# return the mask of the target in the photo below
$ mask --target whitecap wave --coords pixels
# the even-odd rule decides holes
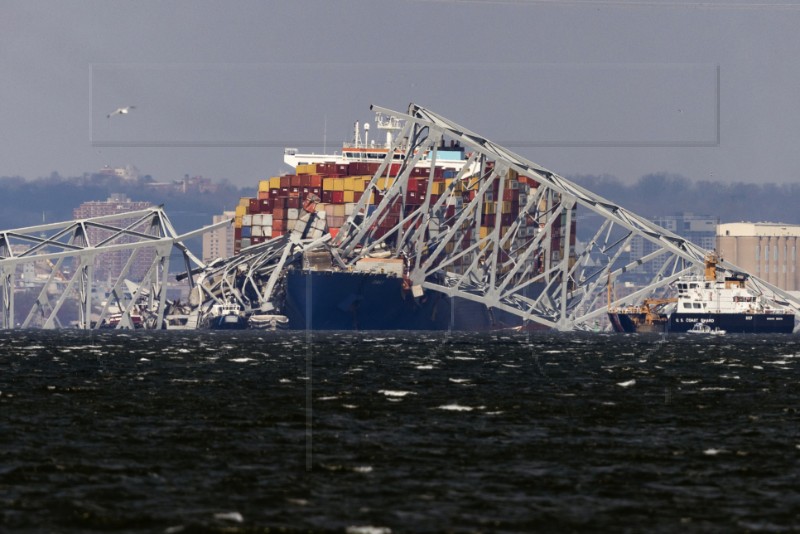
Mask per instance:
[[[366,526],[349,526],[345,529],[346,534],[391,534],[391,529],[387,527],[380,527],[368,525]]]
[[[475,409],[473,407],[465,406],[453,403],[454,404],[441,405],[437,407],[437,409],[453,411],[471,411]]]
[[[241,513],[235,511],[231,512],[227,512],[215,513],[214,516],[215,519],[229,521],[239,523],[243,523],[244,519]]]
[[[378,392],[383,394],[388,397],[404,397],[408,395],[412,395],[417,394],[410,391],[392,390],[379,390]]]

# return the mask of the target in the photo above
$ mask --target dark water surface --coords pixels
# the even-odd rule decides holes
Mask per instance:
[[[661,337],[593,334],[481,335],[430,333],[318,333],[309,340],[304,332],[81,333],[83,332],[0,332],[0,531],[73,532],[100,530],[155,532],[246,532],[283,531],[396,532],[609,531],[613,532],[738,531],[800,531],[800,386],[800,338],[793,336]]]

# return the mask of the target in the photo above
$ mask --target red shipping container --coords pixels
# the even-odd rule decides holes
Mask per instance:
[[[258,191],[257,198],[259,200],[270,198],[270,191]]]
[[[260,202],[260,209],[262,213],[268,213],[271,211],[272,207],[272,202],[274,202],[270,199],[262,199],[258,202]]]
[[[288,186],[284,187],[282,186],[280,190],[280,196],[288,196],[288,195],[290,191],[290,187]]]
[[[302,175],[300,176],[299,177],[299,184],[298,184],[301,188],[304,187],[308,187],[309,183],[309,175]]]
[[[300,187],[301,183],[301,177],[297,175],[290,175],[290,182],[289,187]]]
[[[344,203],[344,192],[342,191],[332,191],[331,194],[331,202],[335,204],[339,204]]]
[[[416,219],[407,221],[403,223],[403,226],[404,230],[409,230],[413,228],[417,228],[419,225],[419,220],[418,218]]]
[[[298,192],[298,196],[294,196],[287,199],[287,208],[292,209],[298,209],[302,206],[302,201]]]
[[[248,212],[252,214],[260,213],[260,202],[258,198],[254,198],[249,200]]]
[[[502,214],[501,217],[501,225],[504,226],[510,226],[516,219],[516,215],[514,214]]]
[[[234,239],[237,240],[241,240],[242,236],[242,231],[241,227],[237,227],[239,228],[234,228]]]
[[[280,185],[281,189],[290,187],[291,183],[291,175],[285,175],[280,177]]]
[[[309,175],[308,185],[311,187],[317,188],[321,188],[322,186],[322,178],[320,175],[316,174],[314,175]]]
[[[361,199],[363,195],[363,192],[354,192],[354,202],[359,202]]]
[[[281,195],[281,190],[279,189],[270,189],[270,198],[276,198]]]
[[[272,237],[273,238],[279,237],[283,235],[283,231],[275,229],[273,226]]]
[[[277,230],[284,231],[286,226],[286,223],[284,218],[276,218],[275,214],[273,214],[273,218],[272,225],[273,230]]]

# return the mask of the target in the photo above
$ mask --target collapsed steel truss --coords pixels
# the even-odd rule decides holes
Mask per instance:
[[[47,224],[0,232],[0,276],[2,312],[0,319],[0,328],[32,327],[53,328],[72,326],[85,329],[112,325],[117,328],[149,327],[160,328],[170,304],[166,297],[170,260],[173,250],[179,251],[188,269],[204,265],[182,244],[185,240],[222,225],[216,225],[178,236],[161,207],[66,222]],[[108,295],[97,291],[96,268],[105,264],[112,255],[116,255],[119,269],[107,281]],[[36,294],[29,308],[19,315],[15,315],[16,290],[21,284]],[[65,324],[64,311],[68,302],[77,305],[77,317]],[[139,257],[147,268],[136,277],[133,272]]]
[[[399,151],[401,140],[406,140],[404,167],[370,219],[358,224],[357,213],[364,213],[370,197],[364,195],[347,226],[334,242],[351,265],[380,243],[391,242],[397,255],[405,255],[411,262],[410,278],[414,284],[452,296],[478,301],[543,326],[563,330],[594,328],[610,307],[622,306],[656,294],[679,277],[702,269],[710,252],[591,192],[426,109],[412,104],[405,114],[373,106],[372,110],[406,120],[404,130],[398,135],[394,149]],[[472,151],[470,162],[435,203],[427,203],[408,214],[392,230],[378,239],[372,239],[375,219],[386,216],[388,206],[403,200],[412,166],[426,153],[435,166],[437,147],[454,140]],[[510,227],[502,228],[498,219],[492,231],[483,237],[474,235],[487,193],[496,181],[500,192],[504,191],[508,177],[530,176],[539,184]],[[610,298],[609,285],[633,269],[643,270],[649,263],[654,274],[641,288],[619,299]],[[783,290],[748,274],[755,291],[778,304],[800,309],[800,301]],[[442,209],[456,194],[459,182],[466,180],[479,191],[470,202],[462,201],[454,217],[444,218]],[[593,237],[580,248],[572,246],[575,217],[590,214],[581,225],[594,223]],[[634,259],[627,253],[635,237],[651,243],[653,251]],[[533,219],[536,233],[519,236],[526,219]],[[456,274],[448,267],[464,257],[469,266]],[[744,272],[725,260],[719,266],[731,274]],[[387,157],[375,177],[385,175],[391,160]],[[553,242],[563,243],[560,256],[548,249]],[[527,260],[540,253],[544,263],[537,265]],[[499,214],[502,195],[494,199]],[[526,290],[538,284],[541,290]],[[477,176],[469,175],[477,167]]]
[[[164,292],[171,250],[176,246],[186,260],[186,274],[182,275],[192,288],[187,308],[179,311],[195,319],[186,324],[197,325],[216,303],[235,302],[245,314],[280,313],[283,278],[288,268],[309,269],[307,255],[316,251],[330,253],[330,269],[351,270],[361,259],[378,254],[404,259],[407,282],[416,296],[428,290],[475,302],[516,317],[521,324],[561,330],[596,329],[610,307],[625,306],[662,293],[675,279],[701,270],[710,252],[426,109],[412,104],[405,114],[373,106],[373,111],[405,121],[399,134],[348,219],[334,238],[329,232],[320,239],[304,239],[302,230],[247,248],[235,256],[206,265],[194,258],[180,241],[226,223],[177,236],[160,208],[82,221],[41,226],[0,233],[0,274],[2,278],[3,328],[14,327],[14,274],[21,263],[47,260],[53,265],[47,282],[20,327],[32,326],[37,313],[44,328],[59,327],[57,313],[70,291],[79,293],[81,328],[102,324],[110,314],[107,301],[95,322],[91,318],[93,267],[99,254],[122,249],[136,253],[145,246],[155,251],[150,269],[128,298],[122,290],[130,262],[113,284],[110,301],[116,302],[121,314],[119,327],[130,326],[133,309],[148,312],[147,327],[161,327],[174,310]],[[468,162],[439,195],[432,194],[438,150],[449,143],[467,148]],[[800,311],[800,300],[722,260],[719,267],[731,274],[746,274],[754,292],[780,305]],[[523,177],[533,184],[522,197],[511,221],[497,217],[487,226],[485,213],[501,213],[504,193]],[[411,173],[423,159],[431,164],[424,201],[420,205],[407,203]],[[45,289],[61,274],[62,261],[72,257],[76,267],[55,303],[50,302]],[[634,272],[650,274],[638,288],[619,298],[612,296],[611,286]],[[87,240],[89,227],[98,227],[110,232],[100,243]],[[638,239],[650,243],[648,253],[632,258],[631,245]],[[15,255],[11,244],[20,239],[31,247]],[[575,234],[578,217],[582,233],[591,237],[578,242]],[[125,219],[125,225],[111,225]]]

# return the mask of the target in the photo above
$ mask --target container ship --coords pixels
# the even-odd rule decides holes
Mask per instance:
[[[677,297],[662,299],[646,299],[642,305],[609,310],[608,316],[614,330],[618,332],[666,332],[683,333],[692,330],[698,323],[706,325],[712,329],[724,330],[728,333],[792,333],[795,326],[795,316],[793,311],[768,304],[762,297],[746,287],[747,275],[720,276],[717,267],[720,258],[711,253],[705,260],[705,271],[703,275],[682,277],[675,284]]]
[[[351,215],[370,217],[401,171],[410,172],[402,203],[395,203],[373,229],[373,239],[389,236],[406,216],[427,203],[432,206],[444,194],[448,194],[441,220],[452,220],[479,192],[478,168],[463,147],[452,141],[436,148],[435,158],[406,149],[393,150],[398,144],[393,135],[402,128],[401,120],[378,115],[376,127],[386,131],[386,141],[381,144],[369,139],[369,126],[355,123],[353,141],[343,144],[341,154],[304,154],[286,147],[283,159],[295,172],[260,180],[256,198],[242,198],[236,209],[234,228],[234,253],[288,234],[298,239],[318,239],[328,234],[335,239]],[[329,330],[488,330],[522,326],[518,316],[471,300],[413,286],[408,277],[411,262],[391,241],[345,268],[328,248],[305,255],[302,265],[291,265],[282,276],[274,311],[288,318],[290,328]],[[509,171],[501,192],[497,184],[485,191],[479,222],[464,233],[464,243],[487,236],[499,222],[501,235],[513,224],[538,184],[535,180]],[[516,230],[517,241],[508,246],[520,246],[532,240],[549,216],[561,218],[548,223],[558,230],[565,219],[554,207],[556,200],[549,197],[533,208],[530,225]],[[574,248],[576,234],[573,221],[570,243],[565,243],[566,230],[552,232],[552,236],[539,253],[529,255],[528,277],[543,272],[546,263],[545,252],[558,259],[567,247]],[[475,257],[464,256],[433,275],[440,278],[465,274]],[[525,287],[525,296],[534,298],[543,290],[544,282],[534,282]],[[365,212],[354,213],[363,195],[369,195]],[[380,178],[375,176],[387,157],[391,158]],[[414,157],[414,166],[408,170],[406,157]],[[447,253],[453,253],[454,245],[447,243]],[[484,162],[484,171],[493,164]]]

